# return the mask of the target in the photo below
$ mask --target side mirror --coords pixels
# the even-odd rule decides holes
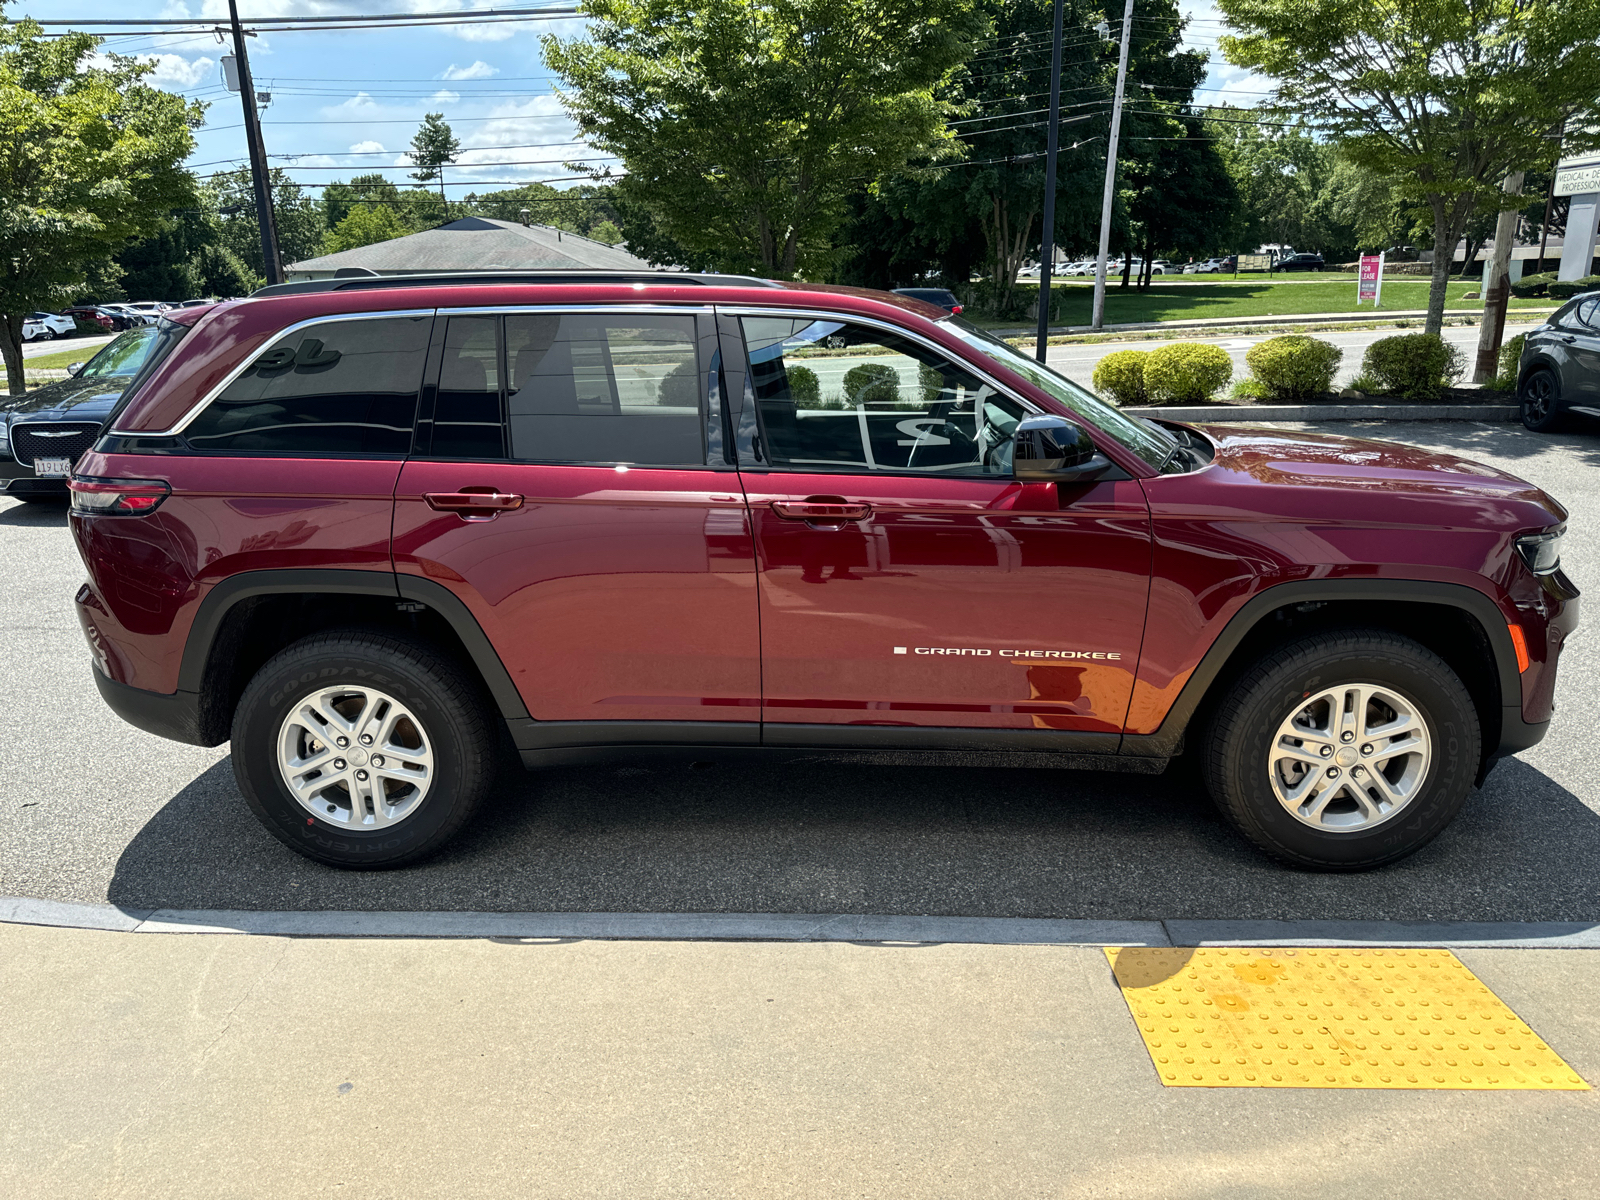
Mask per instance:
[[[81,362],[68,364],[66,369],[69,376],[77,376],[82,370],[85,364]]]
[[[1013,473],[1016,480],[1031,482],[1088,482],[1114,467],[1112,462],[1098,450],[1086,431],[1068,420],[1055,415],[1041,414],[1024,418],[1017,426],[1014,437]]]

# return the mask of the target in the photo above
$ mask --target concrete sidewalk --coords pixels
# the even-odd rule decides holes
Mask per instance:
[[[0,1193],[8,1197],[113,1196],[996,1196],[1265,1197],[1285,1194],[1574,1197],[1592,1192],[1600,1141],[1596,1092],[1431,1092],[1163,1089],[1097,947],[820,943],[361,940],[121,933],[0,925]],[[1461,950],[1463,961],[1582,1074],[1600,1080],[1600,951]]]

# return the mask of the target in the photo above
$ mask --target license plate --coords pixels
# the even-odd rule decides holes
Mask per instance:
[[[70,474],[72,466],[72,459],[64,457],[53,457],[49,458],[36,458],[33,465],[37,476],[44,477],[64,477]]]

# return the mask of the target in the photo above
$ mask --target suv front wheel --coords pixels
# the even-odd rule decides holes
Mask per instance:
[[[359,868],[394,867],[434,853],[466,823],[493,783],[496,742],[480,691],[457,666],[425,645],[376,631],[343,630],[314,635],[292,645],[269,660],[249,683],[238,705],[231,734],[234,775],[252,810],[276,837],[303,855],[328,864]]]
[[[1466,688],[1441,658],[1412,640],[1382,630],[1350,630],[1311,636],[1267,655],[1233,685],[1210,724],[1203,757],[1208,788],[1225,816],[1251,841],[1276,858],[1311,869],[1346,871],[1370,868],[1408,855],[1427,843],[1453,819],[1471,788],[1480,753],[1480,723]]]

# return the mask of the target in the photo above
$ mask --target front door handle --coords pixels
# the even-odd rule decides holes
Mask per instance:
[[[843,497],[824,496],[813,496],[801,501],[771,501],[771,508],[780,519],[805,521],[810,524],[836,529],[842,528],[845,523],[863,520],[871,516],[872,508],[871,503],[846,501]]]
[[[455,513],[466,519],[489,519],[501,512],[520,508],[524,501],[523,495],[502,493],[492,488],[466,488],[456,492],[431,492],[423,494],[423,498],[432,510]]]

